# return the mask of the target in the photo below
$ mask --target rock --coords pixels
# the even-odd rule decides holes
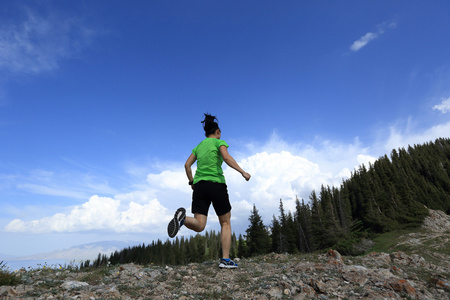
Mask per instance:
[[[411,265],[415,267],[421,267],[425,266],[426,262],[424,258],[416,254],[408,255],[401,251],[397,251],[399,252],[394,252],[390,254],[391,259],[394,264],[405,265]]]
[[[448,292],[450,292],[450,281],[449,281],[438,276],[434,276],[430,281],[431,284],[438,288],[440,288]]]
[[[437,210],[433,210],[429,209],[429,216],[425,218],[424,222],[422,226],[424,228],[427,230],[434,232],[446,232],[450,231],[450,216],[445,213],[445,212]]]
[[[62,288],[67,289],[72,289],[87,286],[89,286],[89,284],[85,282],[75,281],[65,281],[61,286]]]
[[[330,249],[327,253],[328,259],[328,263],[335,265],[343,265],[344,263],[341,255],[338,251]]]
[[[350,283],[355,284],[360,286],[364,286],[364,284],[370,279],[368,279],[366,270],[364,267],[360,268],[357,268],[360,266],[351,266],[344,270],[342,272],[342,276],[344,280]]]
[[[322,281],[313,279],[310,279],[309,285],[318,293],[326,294],[326,286]]]
[[[391,259],[389,254],[385,253],[381,253],[373,252],[366,255],[366,257],[370,259],[375,265],[379,266],[383,265],[387,265],[391,263]]]
[[[281,298],[283,294],[280,288],[276,287],[273,288],[272,287],[268,293],[271,297],[273,297],[277,299],[280,299]]]
[[[413,287],[410,281],[403,279],[394,279],[392,280],[388,280],[385,285],[386,288],[391,288],[396,292],[402,294],[400,293],[404,293],[407,295],[411,297],[416,297],[417,295],[416,289]]]

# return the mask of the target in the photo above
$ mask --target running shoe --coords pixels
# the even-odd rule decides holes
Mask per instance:
[[[238,266],[235,262],[230,259],[227,260],[222,258],[219,265],[219,268],[224,269],[222,268],[231,269],[238,268]]]
[[[173,238],[174,237],[175,237],[181,227],[184,223],[186,215],[186,211],[184,208],[180,208],[175,212],[174,217],[169,223],[167,228],[169,237]]]

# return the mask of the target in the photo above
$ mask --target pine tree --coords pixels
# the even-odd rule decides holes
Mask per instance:
[[[295,219],[295,223],[297,227],[298,235],[298,247],[299,251],[303,253],[311,251],[310,242],[311,237],[309,227],[310,229],[310,214],[309,207],[305,206],[303,199],[301,205],[298,198],[296,198],[296,212],[294,217]]]
[[[281,231],[281,227],[280,223],[277,218],[274,215],[273,218],[271,226],[271,251],[277,253],[281,253],[285,252],[287,247],[283,248],[283,247],[286,243],[284,236]]]
[[[270,242],[268,233],[264,225],[261,217],[258,212],[254,204],[251,214],[249,218],[250,224],[246,231],[247,235],[247,243],[248,247],[249,255],[257,255],[267,253],[267,250],[270,249]]]
[[[286,217],[286,221],[285,228],[281,228],[284,233],[286,237],[288,249],[288,253],[292,253],[291,254],[300,252],[299,251],[298,247],[297,249],[298,234],[297,227],[294,221],[294,219],[290,210]]]
[[[337,242],[343,235],[337,216],[337,212],[333,203],[332,198],[332,194],[330,188],[322,186],[320,194],[320,204],[323,216],[322,223],[324,227],[324,239],[322,242],[322,246],[331,246]]]
[[[240,234],[238,239],[238,243],[237,256],[242,258],[244,257],[248,257],[248,249],[247,244],[242,235]]]
[[[277,239],[278,247],[276,252],[281,253],[285,253],[289,251],[289,244],[288,235],[290,235],[287,222],[287,216],[284,210],[282,199],[280,199],[279,209],[280,213],[279,220],[280,230],[277,234]]]

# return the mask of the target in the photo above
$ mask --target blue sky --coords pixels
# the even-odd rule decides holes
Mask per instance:
[[[323,185],[339,185],[357,165],[372,161],[394,149],[450,136],[450,3],[446,1],[362,1],[100,1],[3,1],[0,13],[0,226],[0,254],[26,255],[104,240],[136,240],[148,243],[155,239],[167,239],[166,226],[177,206],[190,207],[191,192],[182,166],[192,150],[204,137],[200,121],[205,111],[217,115],[223,138],[230,146],[229,151],[252,176],[250,183],[224,165],[233,209],[232,227],[236,233],[245,233],[252,204],[256,205],[268,226],[281,200],[292,210],[296,196],[306,200],[311,192]],[[207,229],[219,229],[215,214],[211,209]],[[186,228],[180,235],[191,235]]]

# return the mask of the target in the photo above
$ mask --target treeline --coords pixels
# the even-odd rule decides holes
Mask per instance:
[[[346,254],[360,254],[366,250],[362,242],[375,234],[412,226],[419,226],[428,214],[428,208],[450,212],[450,139],[441,138],[433,142],[392,151],[390,158],[386,155],[381,157],[367,168],[363,165],[341,184],[340,188],[322,186],[320,192],[312,191],[308,204],[297,199],[294,213],[284,211],[281,199],[279,217],[274,216],[270,227],[266,230],[255,206],[249,219],[251,223],[247,232],[248,255],[266,251],[295,253],[312,251],[332,247]],[[269,240],[271,248],[266,247]]]
[[[385,155],[367,167],[363,165],[338,187],[321,186],[320,191],[312,191],[308,203],[297,198],[295,212],[285,211],[281,199],[279,207],[279,216],[273,216],[271,225],[264,224],[255,204],[249,218],[250,223],[245,235],[233,236],[231,257],[245,257],[272,252],[304,253],[332,247],[345,254],[359,254],[366,250],[362,245],[365,240],[376,234],[410,226],[418,226],[428,214],[427,208],[442,210],[450,214],[450,139],[441,138],[432,143],[411,146],[392,151],[390,157]],[[117,251],[109,257],[99,255],[94,265],[135,262],[141,264],[182,264],[221,258],[220,235],[211,230],[203,236],[197,235],[188,239],[182,238],[164,242],[158,241],[146,246],[144,245]]]
[[[186,238],[182,236],[171,240],[167,239],[164,243],[160,240],[154,241],[150,244],[146,245],[144,244],[126,248],[120,251],[116,251],[109,256],[99,254],[96,260],[92,262],[88,260],[84,262],[81,266],[83,268],[92,266],[97,267],[109,264],[115,265],[119,264],[134,263],[142,265],[148,265],[152,264],[159,265],[175,265],[201,262],[220,259],[221,253],[220,233],[212,231],[206,231],[204,235],[199,234]],[[238,249],[236,236],[233,232],[230,254],[233,258],[238,256],[237,249]]]

